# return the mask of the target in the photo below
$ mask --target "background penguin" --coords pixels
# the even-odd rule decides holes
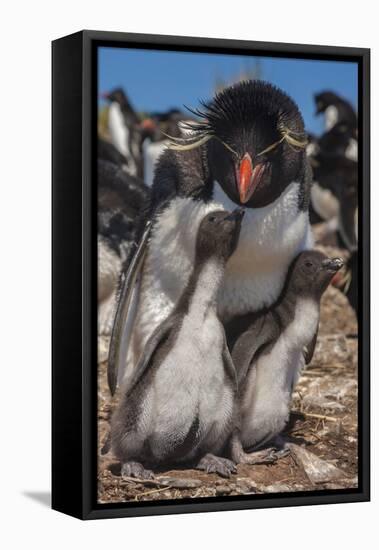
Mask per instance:
[[[351,251],[355,250],[357,246],[356,220],[358,204],[358,174],[356,129],[345,122],[337,122],[332,129],[322,135],[318,140],[314,140],[307,148],[307,152],[313,171],[314,180],[311,190],[311,204],[316,216],[311,215],[312,222],[316,223],[321,220],[326,222],[325,235],[337,231],[339,236],[341,246]]]
[[[144,180],[146,185],[152,186],[155,165],[158,159],[169,143],[167,136],[181,137],[181,131],[178,124],[190,118],[178,109],[170,109],[165,112],[153,113],[142,120],[132,106],[127,96],[122,88],[117,88],[110,92],[101,95],[110,103],[107,119],[107,132],[109,133],[110,143],[103,139],[99,139],[98,150],[98,157],[122,165],[127,172]],[[122,156],[118,159],[114,151],[110,148],[112,147]]]
[[[110,103],[108,114],[108,129],[112,145],[127,159],[127,169],[130,174],[141,178],[143,175],[141,153],[141,139],[139,129],[140,119],[130,102],[122,88],[118,88],[101,95]]]
[[[141,123],[141,127],[145,133],[143,137],[142,145],[143,165],[144,169],[143,174],[144,181],[150,188],[153,184],[155,167],[161,155],[168,146],[170,142],[167,136],[179,138],[183,137],[181,126],[181,122],[190,120],[188,116],[178,109],[171,109],[166,112],[153,113]]]
[[[308,216],[311,175],[305,151],[306,142],[303,121],[296,104],[281,90],[263,81],[246,81],[225,89],[210,102],[203,105],[203,111],[194,111],[200,120],[190,126],[191,132],[187,138],[178,138],[171,149],[164,152],[157,165],[153,187],[150,213],[151,235],[143,240],[146,250],[145,260],[133,265],[137,271],[141,269],[141,277],[128,277],[127,280],[139,280],[137,286],[123,288],[115,330],[118,338],[112,338],[111,347],[123,347],[123,353],[111,353],[112,357],[119,356],[117,364],[110,360],[109,369],[123,373],[127,362],[126,377],[130,376],[150,334],[173,310],[188,279],[194,262],[195,238],[200,222],[208,212],[222,208],[232,210],[237,205],[244,205],[246,209],[237,249],[228,262],[225,277],[218,296],[219,312],[224,321],[238,315],[270,306],[278,297],[282,289],[289,265],[298,252],[313,246]],[[127,304],[135,315],[129,316],[122,304]],[[143,222],[138,232],[141,239],[145,226]],[[133,299],[125,299],[132,291]]]
[[[331,156],[343,156],[351,160],[357,161],[357,128],[343,121],[342,121],[335,124],[331,129],[327,131],[318,139],[317,143],[320,150]]]
[[[344,122],[348,124],[352,127],[357,127],[357,116],[354,109],[349,102],[331,91],[325,91],[315,94],[314,98],[316,105],[316,115],[324,114],[325,118],[325,129],[328,131],[336,124],[340,122]]]
[[[356,250],[351,253],[351,254],[346,263],[346,267],[345,272],[341,277],[336,277],[333,281],[333,285],[341,291],[347,297],[352,308],[354,309],[356,316],[358,316],[358,251]]]
[[[238,376],[240,409],[240,435],[234,438],[232,456],[236,461],[248,462],[239,443],[239,436],[244,449],[256,448],[271,440],[282,431],[289,417],[292,390],[304,361],[309,362],[315,348],[319,319],[320,299],[334,275],[344,265],[340,258],[330,259],[318,251],[307,251],[300,254],[290,266],[285,285],[279,299],[272,307],[255,314],[246,315],[234,320],[229,329],[229,347]]]
[[[97,191],[98,203],[98,326],[99,334],[109,335],[112,328],[116,302],[116,291],[123,263],[131,250],[136,234],[136,218],[149,200],[149,192],[143,182],[127,174],[124,170],[113,163],[106,161],[98,160],[98,187]]]
[[[236,247],[243,211],[238,209],[231,214],[221,211],[211,213],[202,220],[197,236],[194,268],[189,281],[174,311],[155,331],[148,341],[130,384],[126,385],[111,423],[111,443],[113,451],[122,463],[122,475],[149,478],[153,473],[143,467],[147,464],[154,466],[199,459],[197,468],[227,476],[235,470],[234,462],[213,455],[222,451],[233,428],[235,394],[236,390],[236,373],[227,348],[224,329],[217,315],[217,292],[223,276],[226,262]]]

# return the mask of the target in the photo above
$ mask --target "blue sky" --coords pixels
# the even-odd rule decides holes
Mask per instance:
[[[136,110],[145,112],[162,111],[172,108],[182,108],[184,104],[191,107],[197,107],[199,99],[208,99],[212,97],[217,79],[228,82],[236,80],[242,72],[255,67],[258,61],[262,78],[278,86],[288,93],[298,104],[302,113],[308,130],[319,135],[323,130],[322,118],[314,116],[314,108],[313,94],[326,89],[334,91],[350,101],[356,108],[358,93],[358,68],[356,63],[277,58],[178,52],[172,52],[100,47],[99,52],[98,91],[101,93],[120,86],[124,88]]]

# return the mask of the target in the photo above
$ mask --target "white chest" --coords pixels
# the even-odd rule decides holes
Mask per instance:
[[[225,377],[222,354],[223,346],[223,329],[215,314],[205,317],[200,324],[189,316],[185,317],[180,331],[174,346],[159,368],[159,384],[167,388],[168,381],[167,377],[175,377],[175,387],[184,386],[190,396],[193,392],[193,398],[197,400],[200,392],[204,389],[209,398],[212,394],[212,390],[215,394],[224,385]]]
[[[128,158],[130,154],[127,146],[128,142],[129,135],[129,131],[125,124],[125,122],[119,104],[116,102],[112,102],[109,108],[108,117],[108,126],[111,138],[113,144],[122,154]]]
[[[247,209],[243,220],[237,249],[228,262],[223,285],[220,290],[219,301],[219,310],[222,317],[227,318],[234,315],[258,310],[273,303],[281,292],[289,265],[293,258],[301,251],[311,247],[313,243],[309,223],[308,212],[303,212],[298,210],[299,183],[294,182],[287,188],[277,200],[265,207],[257,209]],[[235,206],[222,190],[219,184],[215,183],[214,201],[220,204],[227,210],[232,210]]]
[[[212,449],[223,443],[232,419],[234,400],[233,390],[224,367],[222,352],[224,343],[223,328],[213,310],[201,320],[194,309],[194,315],[191,311],[184,319],[175,344],[159,367],[154,379],[154,401],[155,419],[152,425],[152,433],[161,433],[159,438],[163,441],[174,434],[187,434],[196,419],[199,423],[199,444],[206,442]]]
[[[118,102],[112,102],[109,109],[108,118],[108,125],[109,131],[113,145],[126,157],[128,164],[127,171],[133,175],[136,175],[136,167],[135,162],[130,150],[130,131],[126,124]]]
[[[331,105],[326,108],[325,113],[325,127],[326,131],[329,131],[338,121],[338,111],[336,107],[332,105]]]
[[[349,143],[345,151],[345,156],[349,159],[357,162],[358,160],[358,143],[356,139],[350,138]]]
[[[243,443],[245,447],[249,447],[264,443],[281,432],[287,422],[290,408],[292,389],[304,365],[303,348],[311,341],[316,330],[319,318],[319,309],[315,302],[307,300],[300,300],[297,306],[294,319],[281,335],[269,353],[261,355],[251,368],[246,381],[242,403],[242,425]]]

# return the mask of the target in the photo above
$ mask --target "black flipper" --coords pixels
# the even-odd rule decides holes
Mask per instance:
[[[250,366],[259,350],[270,343],[274,335],[274,331],[272,328],[271,323],[265,321],[265,317],[255,323],[245,332],[240,336],[233,347],[232,358],[237,374],[239,386],[246,376]]]
[[[232,381],[234,387],[237,392],[238,386],[238,379],[236,369],[233,362],[232,358],[227,345],[226,338],[224,335],[224,346],[223,350],[222,355],[224,366],[226,370]]]
[[[121,342],[125,329],[127,323],[130,303],[137,278],[142,268],[147,248],[147,244],[151,228],[151,221],[148,221],[146,225],[137,249],[131,261],[122,285],[118,300],[118,305],[112,332],[109,351],[107,375],[109,386],[112,396],[116,389],[119,370],[121,361],[126,361],[126,357],[121,357]]]
[[[310,363],[313,357],[316,344],[317,340],[318,334],[319,325],[317,323],[317,327],[314,335],[312,339],[306,347],[304,351],[304,355],[305,363],[306,365]]]
[[[151,360],[152,356],[158,349],[168,338],[172,329],[177,325],[177,316],[171,314],[161,325],[156,328],[151,336],[148,340],[145,346],[142,354],[137,364],[127,388],[126,393],[129,394],[133,389],[151,365]]]

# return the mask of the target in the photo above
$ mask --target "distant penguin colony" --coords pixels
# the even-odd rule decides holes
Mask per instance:
[[[353,308],[357,307],[356,267],[357,231],[357,116],[349,103],[330,91],[315,95],[316,113],[325,116],[325,133],[319,138],[307,134],[297,105],[283,91],[264,81],[246,81],[230,86],[187,116],[174,108],[166,113],[151,113],[142,121],[122,89],[109,92],[108,135],[98,141],[98,196],[99,334],[111,335],[107,375],[112,395],[118,390],[119,400],[112,418],[108,444],[122,464],[122,475],[143,478],[152,478],[154,469],[165,464],[186,464],[227,477],[236,471],[236,464],[272,463],[285,453],[277,440],[288,419],[293,387],[303,366],[311,361],[317,338],[321,294],[344,263],[312,250],[313,240],[310,222],[323,221],[338,231],[338,237],[351,256],[343,287]]]

